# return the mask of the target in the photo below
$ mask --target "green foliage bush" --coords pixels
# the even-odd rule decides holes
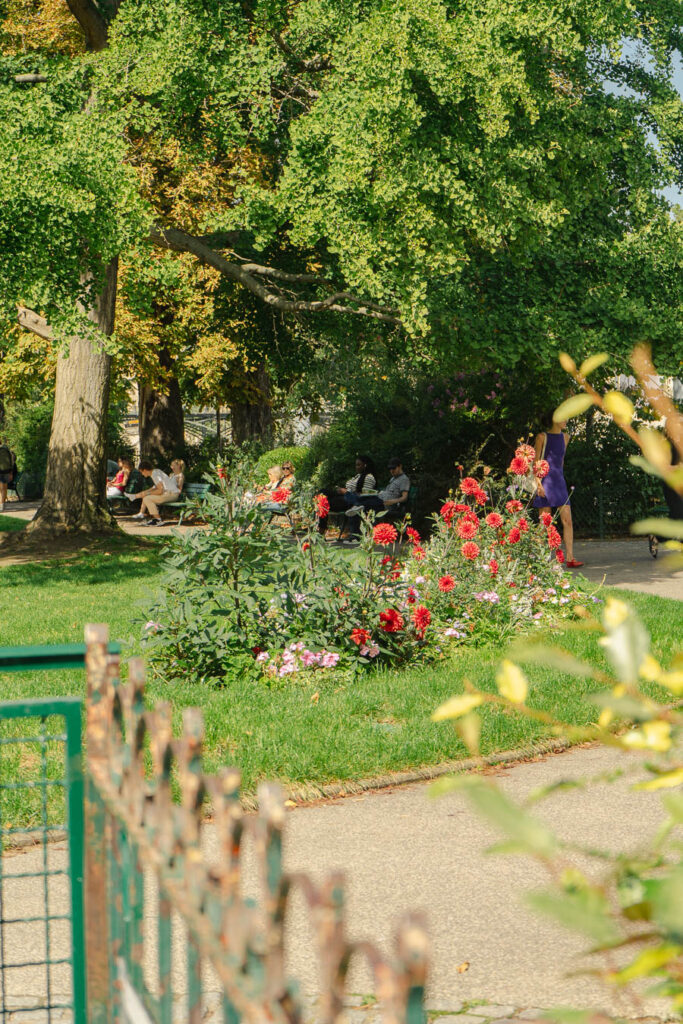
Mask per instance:
[[[572,424],[573,429],[580,431],[570,440],[565,461],[565,475],[569,486],[576,488],[571,498],[574,522],[577,533],[591,536],[628,533],[630,524],[651,513],[653,506],[663,502],[661,480],[645,473],[629,463],[629,457],[638,453],[637,447],[608,417],[595,417],[587,422]]]
[[[8,403],[3,431],[7,438],[10,446],[16,455],[19,474],[26,473],[31,474],[42,487],[45,479],[50,434],[54,404],[53,400],[49,398],[40,400]],[[115,402],[110,404],[108,412],[108,422],[107,459],[114,459],[120,455],[133,456],[133,448],[125,441],[122,428],[125,411],[124,403]]]
[[[459,464],[475,468],[484,462],[502,475],[519,438],[527,436],[552,400],[549,379],[527,373],[524,388],[520,388],[518,380],[495,370],[476,372],[456,371],[445,377],[399,364],[374,366],[368,362],[358,376],[348,379],[344,405],[335,411],[327,431],[313,438],[302,468],[304,475],[313,479],[317,487],[340,485],[351,476],[356,455],[367,454],[374,460],[380,489],[388,480],[387,460],[399,456],[412,482],[419,486],[416,521],[424,522],[449,492]]]
[[[275,448],[264,453],[258,460],[254,469],[254,478],[259,483],[267,483],[267,470],[276,465],[282,466],[285,461],[291,461],[297,474],[306,466],[310,464],[308,458],[308,449],[303,446],[285,446]]]
[[[47,459],[47,455],[54,403],[50,400],[41,402],[32,402],[10,403],[7,408],[4,432],[7,437],[10,448],[15,452],[18,472],[35,474],[44,482]]]

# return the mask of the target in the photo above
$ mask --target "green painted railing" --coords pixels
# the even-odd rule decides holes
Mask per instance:
[[[86,644],[66,644],[58,645],[0,647],[0,672],[76,668],[83,668],[85,664]],[[116,655],[120,654],[120,644],[111,643],[107,646],[109,654]]]
[[[66,1009],[71,1011],[74,1024],[87,1024],[84,917],[84,834],[81,735],[82,701],[76,697],[0,702],[0,976],[0,1018],[27,1019],[20,1010],[54,1022]],[[49,845],[56,833],[68,837],[68,855],[63,868],[51,853]],[[72,982],[71,999],[60,994],[64,987],[55,984],[55,973],[70,967]],[[63,947],[63,934],[57,948],[54,931],[67,922],[70,933],[69,949]],[[38,906],[38,912],[22,913],[21,891]],[[22,846],[29,856],[6,858],[7,849]],[[58,909],[64,902],[63,886],[68,878],[68,913]]]

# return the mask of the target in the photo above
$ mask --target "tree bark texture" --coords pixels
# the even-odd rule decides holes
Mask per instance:
[[[272,406],[270,400],[270,379],[266,364],[262,363],[254,373],[254,383],[258,397],[255,401],[230,404],[232,436],[233,443],[240,444],[255,440],[270,441],[272,434],[273,425]]]
[[[138,389],[139,428],[140,452],[143,457],[168,463],[173,458],[181,454],[184,447],[184,416],[180,388],[176,376],[170,376],[166,387],[162,391],[140,383]],[[160,365],[166,370],[172,370],[173,361],[166,349],[160,349],[159,354]]]
[[[70,340],[68,352],[58,357],[56,376],[55,401],[49,448],[44,497],[36,516],[28,528],[30,533],[101,532],[110,529],[113,523],[105,498],[106,466],[106,429],[111,357],[89,339],[76,337]],[[93,307],[86,313],[105,335],[113,331],[118,261],[114,259],[107,268],[104,286]]]

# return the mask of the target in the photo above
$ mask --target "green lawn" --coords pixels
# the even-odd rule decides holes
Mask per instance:
[[[450,723],[432,724],[428,716],[439,703],[461,689],[464,676],[483,689],[495,690],[494,672],[502,651],[491,648],[467,651],[448,663],[399,671],[376,672],[352,683],[330,675],[304,683],[292,677],[272,688],[249,680],[222,690],[191,683],[169,686],[157,680],[149,681],[149,701],[164,699],[171,701],[178,726],[183,708],[198,704],[204,711],[207,732],[205,764],[210,771],[224,764],[237,764],[243,773],[245,791],[253,792],[260,778],[273,777],[296,784],[365,777],[467,756]],[[108,621],[113,639],[131,640],[139,629],[132,620],[143,615],[144,597],[156,588],[161,573],[159,543],[148,541],[67,561],[4,567],[0,592],[0,645],[81,641],[85,622]],[[530,703],[578,725],[595,720],[595,708],[584,699],[593,685],[541,666],[528,670],[534,686]],[[640,613],[652,634],[654,654],[667,664],[671,658],[680,624],[680,603],[641,594],[621,593]],[[0,674],[0,699],[84,693],[83,672]],[[543,735],[539,725],[486,707],[482,737],[483,753],[527,746]],[[581,657],[603,662],[596,636],[584,631],[553,632],[552,643],[564,645]],[[0,771],[5,775],[25,766],[15,756]]]
[[[5,532],[18,532],[26,527],[26,520],[12,516],[0,514],[0,533]]]

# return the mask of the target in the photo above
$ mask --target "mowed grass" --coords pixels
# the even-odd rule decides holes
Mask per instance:
[[[276,778],[293,787],[374,776],[468,756],[450,723],[432,723],[429,714],[443,701],[462,690],[465,677],[482,689],[495,692],[494,672],[505,651],[492,647],[465,651],[451,660],[430,666],[370,673],[351,681],[321,674],[303,682],[293,677],[272,687],[248,679],[219,690],[192,682],[170,685],[152,677],[147,686],[148,703],[164,699],[172,703],[176,731],[180,731],[183,708],[195,705],[203,709],[206,727],[205,765],[209,772],[229,763],[242,769],[244,791],[252,794],[261,778]],[[84,556],[77,560],[12,566],[0,570],[0,645],[80,641],[85,622],[109,622],[111,639],[131,640],[139,635],[145,599],[158,587],[162,570],[159,542]],[[588,698],[595,684],[536,665],[527,670],[533,686],[529,704],[572,724],[583,725],[595,720],[597,711]],[[681,623],[681,602],[623,591],[619,594],[637,610],[651,633],[653,653],[667,665],[673,655]],[[85,684],[83,671],[0,674],[0,700],[84,694]],[[482,751],[486,753],[529,747],[549,733],[539,724],[495,709],[483,708]],[[543,638],[591,662],[605,665],[597,634],[565,628]],[[23,773],[21,757],[4,749],[0,775]]]
[[[0,514],[0,533],[5,532],[17,532],[23,530],[26,526],[26,520],[17,517]]]

